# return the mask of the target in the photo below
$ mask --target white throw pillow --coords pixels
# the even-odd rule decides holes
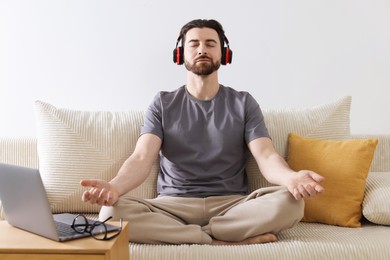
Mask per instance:
[[[73,212],[96,213],[101,208],[81,201],[81,195],[85,189],[79,185],[80,179],[101,179],[110,180],[115,176],[123,163],[133,151],[138,138],[144,115],[143,111],[114,112],[106,111],[96,111],[92,112],[61,109],[40,101],[36,101],[35,106],[37,121],[37,131],[39,168],[52,208],[53,213],[64,212]],[[131,192],[134,196],[143,197],[149,197],[154,195],[153,185],[149,183],[153,179],[148,179],[144,185],[148,188],[140,188]]]
[[[363,216],[368,220],[373,223],[383,225],[390,225],[390,200],[389,202],[390,194],[390,172],[371,172],[368,176],[366,182],[366,186],[365,195],[362,206],[363,208]]]
[[[266,125],[273,140],[274,145],[276,149],[282,156],[287,157],[288,135],[291,132],[308,138],[325,139],[339,139],[344,137],[350,135],[350,115],[351,97],[347,96],[332,102],[304,109],[264,110],[264,116]]]

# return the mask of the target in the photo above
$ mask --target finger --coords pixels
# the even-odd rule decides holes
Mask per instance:
[[[105,205],[107,203],[108,191],[107,189],[102,189],[99,194],[97,201],[97,204],[101,205]]]
[[[113,194],[110,190],[107,194],[106,200],[104,205],[107,206],[111,206],[113,203],[114,197],[113,199]]]
[[[320,185],[317,184],[314,188],[318,193],[323,193],[325,189]]]
[[[100,191],[100,189],[95,188],[91,188],[90,191],[89,190],[91,196],[90,197],[90,203],[95,204],[96,204],[99,197]]]
[[[306,198],[309,197],[309,194],[306,189],[305,186],[301,185],[299,185],[298,188],[299,193],[301,194],[302,198]]]
[[[313,186],[309,184],[307,186],[306,184],[306,188],[305,186],[307,192],[310,198],[311,197],[312,197],[316,195],[317,193],[317,192]]]
[[[310,172],[310,175],[312,179],[319,183],[320,182],[322,182],[325,178],[322,176],[314,172]]]
[[[81,180],[80,182],[81,186],[86,187],[96,187],[98,184],[97,180]]]
[[[299,188],[294,188],[293,193],[294,198],[297,200],[303,199],[302,198],[302,197],[298,189]]]
[[[85,191],[82,195],[82,201],[84,202],[88,202],[90,199],[90,193],[87,191]]]

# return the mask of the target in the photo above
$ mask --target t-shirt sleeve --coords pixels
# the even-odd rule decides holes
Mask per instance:
[[[246,101],[245,122],[245,140],[247,144],[251,142],[253,140],[262,137],[266,137],[270,138],[270,136],[264,120],[264,117],[259,105],[255,99],[249,94],[248,93],[247,103]]]
[[[163,134],[162,121],[161,100],[160,94],[157,94],[154,99],[152,103],[149,106],[145,113],[144,119],[144,123],[141,128],[141,132],[140,135],[147,134],[145,133],[150,133],[156,135],[162,139],[163,141],[164,132]]]

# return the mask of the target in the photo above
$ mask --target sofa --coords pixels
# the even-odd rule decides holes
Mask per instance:
[[[179,260],[188,259],[219,259],[223,260],[258,259],[390,259],[390,135],[352,135],[350,131],[350,110],[352,99],[349,95],[326,103],[311,107],[274,110],[270,109],[262,109],[265,120],[276,149],[294,169],[310,168],[325,176],[324,184],[326,191],[315,198],[306,200],[304,219],[294,227],[279,233],[277,242],[263,244],[231,246],[218,246],[191,244],[175,245],[164,244],[156,245],[129,243],[130,258],[134,260],[139,259]],[[111,179],[125,160],[133,151],[143,120],[144,111],[81,111],[70,108],[60,108],[42,101],[35,101],[34,106],[37,124],[37,137],[0,137],[0,162],[19,165],[39,169],[54,213],[66,212],[87,214],[92,217],[97,217],[101,207],[82,203],[80,198],[84,190],[79,184],[80,179],[91,178]],[[147,180],[136,189],[125,195],[146,198],[156,197],[156,183],[159,166],[157,160]],[[271,185],[262,176],[252,156],[248,160],[247,172],[249,191]],[[0,219],[5,219],[5,215],[0,204]],[[129,236],[132,235],[130,226]]]

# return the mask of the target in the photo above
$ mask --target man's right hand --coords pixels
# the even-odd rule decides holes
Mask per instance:
[[[117,202],[119,198],[119,193],[111,184],[106,181],[102,180],[81,180],[80,183],[83,187],[89,187],[90,189],[84,192],[82,196],[82,201],[84,202],[88,202],[92,204],[97,204],[103,206],[111,206]]]

